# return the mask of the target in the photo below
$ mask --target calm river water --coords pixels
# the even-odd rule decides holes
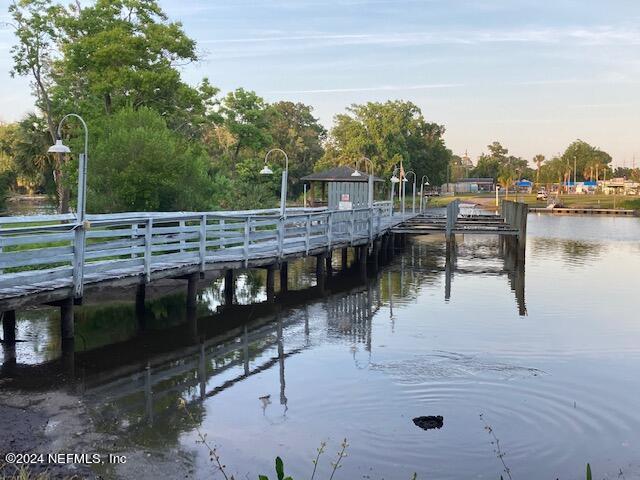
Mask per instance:
[[[514,479],[582,479],[587,461],[599,478],[640,478],[640,317],[637,312],[640,270],[640,220],[636,218],[530,216],[525,263],[510,260],[495,237],[459,237],[456,256],[447,261],[442,237],[417,237],[366,283],[353,274],[330,281],[326,296],[314,290],[313,263],[301,261],[290,267],[290,292],[274,306],[264,305],[264,272],[241,275],[235,297],[240,307],[220,309],[222,281],[216,281],[199,294],[198,326],[184,317],[184,282],[148,300],[143,334],[135,318],[131,294],[115,295],[108,307],[87,305],[78,316],[78,346],[70,388],[85,400],[99,429],[120,436],[122,443],[154,451],[179,451],[193,466],[189,478],[215,478],[206,449],[198,443],[197,427],[217,447],[229,472],[242,479],[273,472],[274,457],[282,456],[288,474],[297,479],[310,478],[317,447],[324,441],[328,452],[320,458],[318,479],[325,477],[344,437],[349,441],[348,454],[335,478],[409,479],[415,471],[420,479],[507,478],[500,454]],[[56,311],[36,310],[20,314],[19,337],[28,340],[17,347],[17,363],[35,369],[58,356]],[[444,427],[425,431],[414,425],[413,417],[441,414]],[[176,407],[178,396],[187,400],[190,417]]]

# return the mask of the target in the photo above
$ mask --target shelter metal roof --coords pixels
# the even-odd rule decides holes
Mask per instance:
[[[369,174],[363,171],[359,171],[361,175],[359,176],[351,176],[357,169],[347,166],[340,166],[319,172],[315,172],[302,178],[303,181],[335,182],[368,182]],[[374,176],[373,179],[377,182],[382,182],[385,180]]]

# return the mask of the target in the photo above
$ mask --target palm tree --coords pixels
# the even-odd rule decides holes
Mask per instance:
[[[540,169],[542,164],[545,160],[545,156],[541,154],[538,154],[534,156],[533,161],[537,166],[536,177],[536,185],[539,185],[539,181]]]
[[[501,167],[498,177],[498,181],[503,188],[505,188],[505,199],[508,199],[508,191],[509,187],[513,184],[516,174],[514,170],[508,166]]]

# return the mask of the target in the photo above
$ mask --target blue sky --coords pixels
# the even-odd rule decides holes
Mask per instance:
[[[492,140],[500,140],[513,154],[530,158],[537,153],[553,156],[578,137],[611,152],[616,164],[632,166],[634,154],[640,167],[640,1],[544,0],[199,0],[159,0],[171,18],[182,21],[188,34],[197,40],[203,61],[184,68],[184,77],[193,84],[205,75],[225,92],[241,86],[258,92],[269,101],[284,99],[309,103],[326,127],[331,125],[332,117],[352,103],[401,99],[415,101],[428,119],[447,126],[446,143],[458,154],[467,149],[474,159]],[[33,107],[26,79],[9,79],[11,31],[0,31],[0,119],[11,121]],[[9,0],[0,0],[4,13]]]

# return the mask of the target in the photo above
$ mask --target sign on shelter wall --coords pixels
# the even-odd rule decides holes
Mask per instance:
[[[351,201],[350,194],[348,193],[342,193],[340,199],[338,206],[338,210],[352,210],[353,208],[353,204]]]

